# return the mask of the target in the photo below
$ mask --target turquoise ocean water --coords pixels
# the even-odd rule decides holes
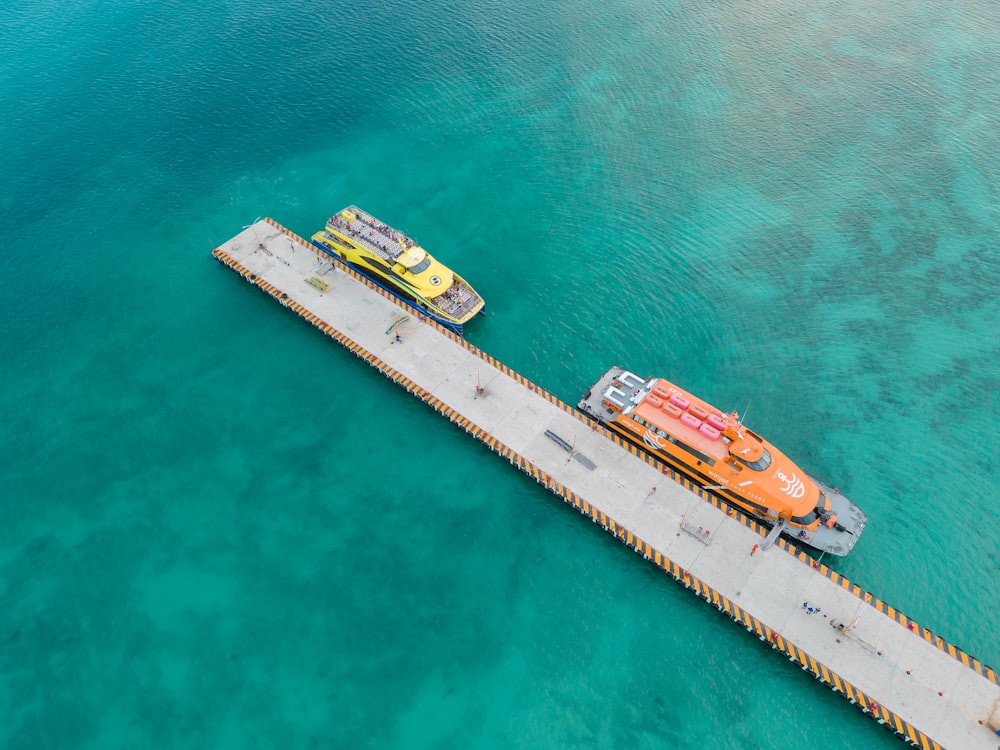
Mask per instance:
[[[3,280],[0,367],[0,748],[549,747],[719,748],[900,747],[889,734],[398,389],[217,265],[209,250],[264,214],[307,236],[352,201],[408,232],[468,277],[487,298],[491,315],[470,327],[468,338],[570,403],[611,363],[670,378],[725,408],[749,408],[748,423],[864,506],[871,521],[854,554],[834,567],[988,664],[1000,665],[1000,476],[994,443],[1000,411],[1000,126],[1000,10],[994,2],[556,0],[348,2],[6,2],[0,33],[0,272]]]

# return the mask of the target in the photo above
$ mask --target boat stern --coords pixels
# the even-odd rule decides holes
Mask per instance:
[[[830,509],[837,519],[836,524],[831,526],[822,525],[814,531],[803,531],[794,539],[819,551],[843,557],[852,551],[867,523],[867,516],[862,510],[836,488],[814,479],[817,485],[830,501]]]
[[[610,422],[633,402],[635,395],[646,385],[646,381],[637,375],[618,366],[608,370],[591,386],[578,403],[576,408],[601,422]]]

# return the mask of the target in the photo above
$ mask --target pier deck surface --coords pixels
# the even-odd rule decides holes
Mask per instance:
[[[632,547],[632,534],[639,538],[638,549],[683,582],[698,582],[691,588],[788,655],[916,746],[957,750],[998,750],[1000,739],[994,732],[1000,721],[1000,690],[995,673],[937,638],[852,585],[811,566],[785,544],[751,555],[752,546],[763,543],[760,530],[708,503],[608,437],[606,433],[487,356],[362,282],[340,265],[317,259],[315,248],[283,228],[261,221],[214,251],[218,259],[274,288],[268,292],[282,303],[293,301],[508,447],[547,475],[544,483],[567,499],[574,496],[593,506],[586,511]],[[306,283],[306,278],[318,275],[330,286],[323,292]],[[846,635],[830,623],[854,624]],[[546,431],[575,447],[575,456]],[[810,614],[803,603],[821,611]]]

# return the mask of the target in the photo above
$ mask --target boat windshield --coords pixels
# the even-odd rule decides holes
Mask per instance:
[[[755,461],[748,461],[734,454],[733,457],[742,464],[755,471],[764,471],[771,465],[771,455],[765,447],[760,458]]]
[[[417,274],[427,269],[431,263],[431,259],[429,255],[426,255],[420,262],[413,266],[408,269],[412,274]]]
[[[797,517],[795,516],[791,517],[791,521],[794,523],[808,526],[817,520],[819,516],[815,509],[802,516]]]

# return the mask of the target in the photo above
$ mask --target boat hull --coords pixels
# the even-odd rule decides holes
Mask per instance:
[[[851,551],[867,522],[867,518],[861,510],[842,494],[828,494],[833,510],[841,520],[851,519],[849,536],[845,537],[845,532],[838,532],[822,526],[812,531],[801,530],[797,527],[787,527],[782,535],[800,545],[806,546],[818,552],[845,556]],[[713,487],[711,478],[694,467],[670,454],[649,449],[642,440],[610,423],[604,422],[605,426],[612,430],[638,449],[660,461],[698,485],[729,506],[752,517],[771,529],[779,520],[766,514],[735,493]],[[812,479],[824,487],[824,483]]]
[[[419,298],[389,283],[383,278],[372,272],[367,268],[345,258],[324,244],[315,240],[311,240],[312,244],[327,255],[335,258],[351,268],[397,299],[416,309],[457,334],[463,335],[463,324],[449,319],[437,313]]]
[[[623,396],[633,399],[647,382],[616,366],[608,371],[583,397],[578,404],[578,409],[601,423],[637,449],[654,458],[698,485],[721,501],[771,528],[781,519],[775,510],[759,504],[721,485],[713,467],[718,461],[685,445],[682,440],[659,441],[655,446],[649,444],[642,435],[629,429],[626,421],[618,422],[619,410],[608,405],[603,396],[609,384],[618,383],[624,390]],[[789,524],[783,533],[790,540],[819,552],[843,556],[852,550],[868,520],[860,508],[834,488],[810,477],[830,501],[830,509],[838,518],[836,526],[809,529],[799,524]],[[620,378],[628,381],[623,385]]]

